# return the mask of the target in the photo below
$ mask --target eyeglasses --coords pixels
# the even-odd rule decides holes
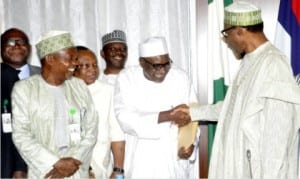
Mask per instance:
[[[221,33],[225,38],[229,36],[228,35],[227,31],[231,30],[232,29],[236,28],[236,26],[232,26],[228,28],[222,30]]]
[[[8,39],[8,42],[7,40],[6,45],[11,46],[11,47],[16,46],[17,43],[19,46],[27,45],[28,44],[27,40],[21,39],[16,39],[10,38],[12,39]]]
[[[171,66],[169,65],[171,65],[173,61],[172,61],[170,58],[168,62],[164,63],[152,63],[148,61],[145,59],[143,60],[154,69],[156,70],[160,70],[162,68],[167,68]]]

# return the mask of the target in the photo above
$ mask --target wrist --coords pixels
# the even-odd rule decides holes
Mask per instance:
[[[124,169],[119,167],[114,167],[113,170],[113,172],[122,173],[124,173]]]

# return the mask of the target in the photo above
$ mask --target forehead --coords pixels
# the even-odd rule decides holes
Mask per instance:
[[[114,47],[117,48],[125,48],[128,46],[126,44],[118,42],[112,42],[114,43],[110,43],[105,46],[108,48]]]
[[[94,53],[88,50],[78,50],[77,53],[78,61],[83,62],[89,62],[93,63],[91,62],[95,62],[97,61],[96,57]]]
[[[68,48],[60,50],[54,53],[54,54],[63,55],[76,55],[77,53],[76,54],[76,49],[73,47],[69,48]]]
[[[150,57],[142,57],[145,59],[152,62],[164,62],[169,60],[169,55],[167,54],[163,55],[162,55]]]
[[[11,30],[6,32],[1,36],[1,40],[7,40],[11,38],[21,39],[28,40],[28,38],[26,34],[21,31],[15,30]]]
[[[224,24],[224,29],[231,27],[232,27],[232,25],[226,24]]]

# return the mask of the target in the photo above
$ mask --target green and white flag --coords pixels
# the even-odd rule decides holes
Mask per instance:
[[[225,43],[222,40],[222,36],[220,32],[223,28],[224,11],[224,7],[229,5],[234,1],[230,0],[208,0],[208,103],[213,104],[224,99],[227,89],[237,65],[238,65],[232,53]],[[214,134],[215,134],[216,124],[208,124],[208,154],[210,159],[212,149]]]

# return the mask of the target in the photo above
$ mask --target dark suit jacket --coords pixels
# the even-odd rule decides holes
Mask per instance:
[[[11,178],[13,174],[14,171],[27,171],[27,167],[26,164],[18,152],[14,144],[13,143],[11,133],[3,133],[2,122],[2,114],[1,116],[1,171],[1,178]],[[9,102],[7,108],[7,112],[11,113],[11,93],[15,82],[19,80],[18,73],[20,72],[15,69],[4,63],[1,63],[1,114],[4,113],[3,102],[6,98]],[[39,67],[35,67],[30,65],[29,67],[30,71],[30,75],[38,74],[40,73],[40,69]]]

